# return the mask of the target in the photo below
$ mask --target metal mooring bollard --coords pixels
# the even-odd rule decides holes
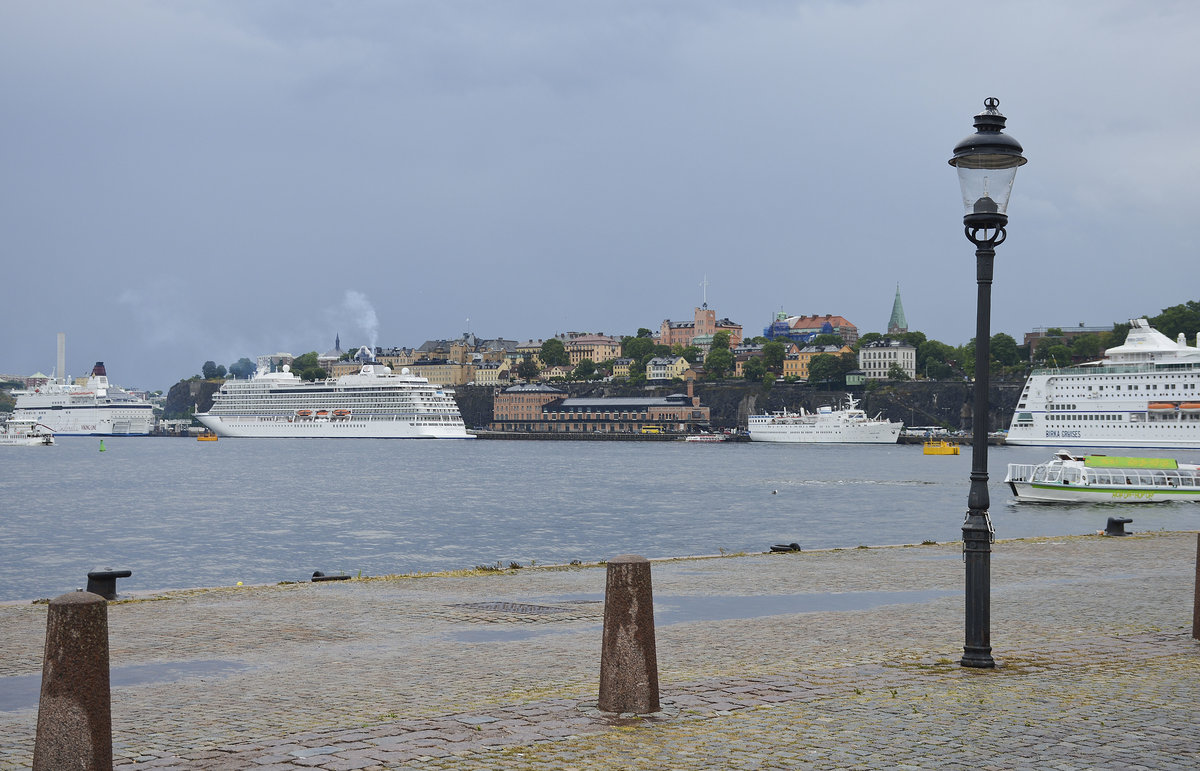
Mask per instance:
[[[76,591],[51,600],[48,611],[46,639],[33,762],[33,771],[59,771],[63,769],[79,769],[83,771],[107,771],[112,769],[112,748],[107,603],[104,598],[89,592]]]
[[[100,596],[108,600],[115,600],[117,596],[116,589],[116,579],[132,576],[131,570],[114,570],[107,568],[88,572],[88,580],[87,591]]]
[[[1132,522],[1132,518],[1116,517],[1109,517],[1107,521],[1106,528],[1104,534],[1107,536],[1124,536],[1129,534],[1124,529],[1124,525]]]
[[[609,712],[645,714],[660,711],[650,563],[646,558],[635,555],[621,555],[608,561],[607,566],[601,666],[598,709]]]

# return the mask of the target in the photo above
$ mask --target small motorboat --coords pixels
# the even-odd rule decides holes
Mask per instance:
[[[197,441],[208,441],[213,442],[218,441],[218,435],[210,431],[207,431],[197,435]]]
[[[960,448],[958,444],[944,440],[927,439],[923,445],[923,455],[960,455]]]

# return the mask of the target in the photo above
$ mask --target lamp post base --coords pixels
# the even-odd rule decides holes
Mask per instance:
[[[995,668],[995,662],[991,655],[991,647],[979,648],[964,646],[964,654],[959,664],[964,667],[981,668]]]

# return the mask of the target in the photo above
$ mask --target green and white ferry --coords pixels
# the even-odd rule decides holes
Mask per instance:
[[[1018,500],[1036,502],[1092,502],[1141,503],[1171,501],[1187,501],[1200,502],[1200,466],[1181,463],[1171,458],[1129,457],[1098,455],[1074,456],[1060,449],[1050,462],[1039,464],[1009,464],[1005,482]]]

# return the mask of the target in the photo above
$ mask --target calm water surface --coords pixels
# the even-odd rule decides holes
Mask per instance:
[[[926,457],[918,446],[824,446],[607,442],[339,440],[222,440],[214,444],[167,438],[107,438],[103,454],[96,438],[64,437],[52,448],[5,448],[0,455],[0,566],[0,601],[52,597],[85,585],[87,571],[100,567],[129,568],[134,575],[117,583],[120,592],[307,579],[316,570],[368,575],[467,568],[482,564],[587,562],[629,552],[655,557],[765,550],[773,543],[799,542],[805,549],[959,540],[969,484],[970,454]],[[1103,528],[1108,516],[1131,516],[1133,531],[1200,529],[1200,505],[1176,503],[1132,507],[1016,505],[1001,483],[1008,462],[1041,462],[1051,455],[1046,448],[991,448],[991,514],[999,538],[1089,533]]]

